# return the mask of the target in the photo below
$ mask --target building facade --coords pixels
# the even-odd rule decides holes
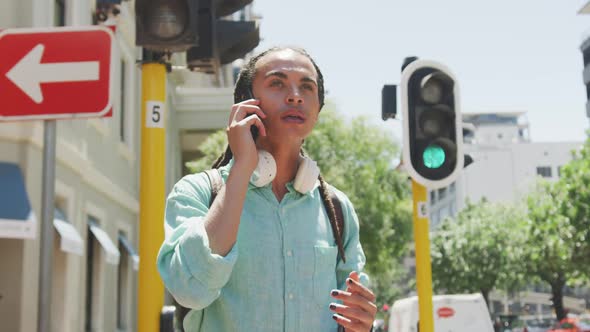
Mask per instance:
[[[112,117],[97,119],[57,121],[54,232],[51,314],[51,331],[137,331],[137,272],[140,260],[137,253],[139,241],[140,141],[141,70],[136,62],[142,58],[142,49],[135,46],[134,0],[122,1],[104,0],[4,0],[0,2],[0,29],[13,28],[92,25],[103,24],[115,26],[117,57],[115,73]],[[15,165],[23,179],[23,185],[36,220],[16,229],[13,224],[0,220],[0,319],[2,331],[28,332],[36,331],[38,314],[43,151],[43,121],[21,121],[17,122],[0,122],[0,164]],[[172,59],[172,71],[168,74],[166,101],[168,117],[166,121],[166,185],[168,189],[185,173],[184,163],[198,156],[197,146],[212,132],[226,126],[233,99],[234,65],[225,65],[212,75],[187,70],[183,54],[175,54]],[[241,12],[241,18],[253,16],[249,5]],[[8,187],[0,183],[0,194]]]
[[[583,142],[531,142],[529,125],[524,112],[487,112],[483,113],[463,113],[464,131],[464,151],[472,157],[474,162],[465,169],[454,183],[448,187],[429,192],[431,229],[433,230],[447,217],[454,217],[465,206],[467,201],[476,202],[485,199],[491,202],[514,202],[526,195],[539,177],[555,182],[560,176],[561,167],[572,159],[572,151],[579,148]]]

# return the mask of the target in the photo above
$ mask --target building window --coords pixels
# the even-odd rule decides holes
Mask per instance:
[[[549,166],[540,166],[536,168],[537,170],[537,175],[539,175],[545,178],[551,178],[552,176],[551,167]]]
[[[55,0],[54,7],[54,22],[55,26],[65,26],[65,0]]]
[[[587,52],[587,49],[583,54],[584,66],[587,66],[590,62],[590,52]]]
[[[120,94],[121,92],[120,99],[119,113],[120,115],[120,138],[121,142],[127,142],[126,135],[126,95],[127,97],[126,90],[126,72],[127,68],[126,63],[123,59],[120,65]]]
[[[457,213],[456,204],[457,203],[453,201],[450,206],[450,215],[451,217],[455,217]]]
[[[441,200],[445,197],[446,193],[446,188],[442,188],[438,189],[438,196],[439,200]]]
[[[121,255],[118,267],[117,290],[117,328],[123,330],[127,328],[127,320],[128,314],[127,310],[129,282],[129,263],[130,257],[123,241],[126,235],[122,232],[119,232],[118,248]]]
[[[65,329],[64,322],[67,313],[65,305],[65,300],[68,288],[66,282],[66,277],[68,269],[68,263],[66,254],[61,247],[61,238],[59,233],[55,227],[55,220],[51,220],[54,225],[54,239],[52,256],[53,258],[52,287],[51,306],[50,311],[52,319],[52,323],[54,330],[61,331]],[[63,201],[60,197],[56,197],[55,201],[57,203],[54,209],[53,219],[59,219],[65,222],[68,220],[64,212],[66,210],[59,207]]]
[[[92,314],[93,290],[93,277],[95,256],[94,253],[94,240],[91,232],[89,228],[88,228],[86,241],[87,245],[86,266],[86,294],[85,317],[85,331],[92,331]],[[94,218],[89,217],[89,221]]]
[[[439,212],[439,221],[444,221],[448,216],[449,218],[449,206],[444,206]]]
[[[434,226],[432,225],[436,225],[438,222],[438,210],[434,211],[433,210],[430,214],[430,225],[431,229],[434,229]]]
[[[85,331],[89,332],[95,330],[93,319],[93,312],[95,309],[97,298],[100,294],[98,292],[98,282],[99,278],[95,275],[99,272],[99,245],[97,240],[90,228],[91,225],[98,225],[98,219],[92,216],[88,216],[87,235],[86,244],[87,242],[86,261],[86,287],[85,320]]]
[[[436,191],[434,190],[432,191],[430,191],[430,199],[431,203],[435,203],[436,201]]]

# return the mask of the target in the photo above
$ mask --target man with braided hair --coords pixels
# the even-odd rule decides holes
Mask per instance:
[[[251,59],[241,71],[234,92],[234,101],[227,127],[228,147],[215,164],[224,183],[212,200],[212,181],[205,172],[186,176],[175,185],[167,200],[165,219],[165,239],[158,256],[158,268],[165,285],[178,303],[190,309],[183,322],[185,331],[215,332],[244,331],[264,332],[269,331],[337,331],[339,325],[347,331],[370,332],[377,310],[374,296],[363,273],[365,258],[359,239],[359,222],[353,207],[346,195],[329,185],[316,172],[307,188],[301,184],[309,165],[304,167],[303,141],[312,131],[324,102],[323,77],[317,65],[304,50],[295,48],[272,48]],[[270,183],[259,185],[256,176],[263,149],[274,161],[274,173]],[[329,193],[335,193],[341,206],[343,219],[340,227]]]

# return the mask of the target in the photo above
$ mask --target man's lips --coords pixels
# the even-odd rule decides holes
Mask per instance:
[[[305,122],[306,119],[304,113],[300,111],[296,110],[290,110],[285,112],[285,113],[281,115],[281,119],[286,121],[288,122],[297,123],[301,123]]]

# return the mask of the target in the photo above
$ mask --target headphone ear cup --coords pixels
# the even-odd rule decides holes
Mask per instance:
[[[262,187],[267,185],[274,180],[277,172],[276,162],[273,157],[270,153],[264,150],[258,150],[258,162],[257,166],[252,175],[250,181],[254,186],[258,187]]]
[[[320,170],[316,162],[308,157],[304,157],[300,163],[298,169],[293,185],[295,189],[300,193],[304,194],[312,190],[320,174]]]

